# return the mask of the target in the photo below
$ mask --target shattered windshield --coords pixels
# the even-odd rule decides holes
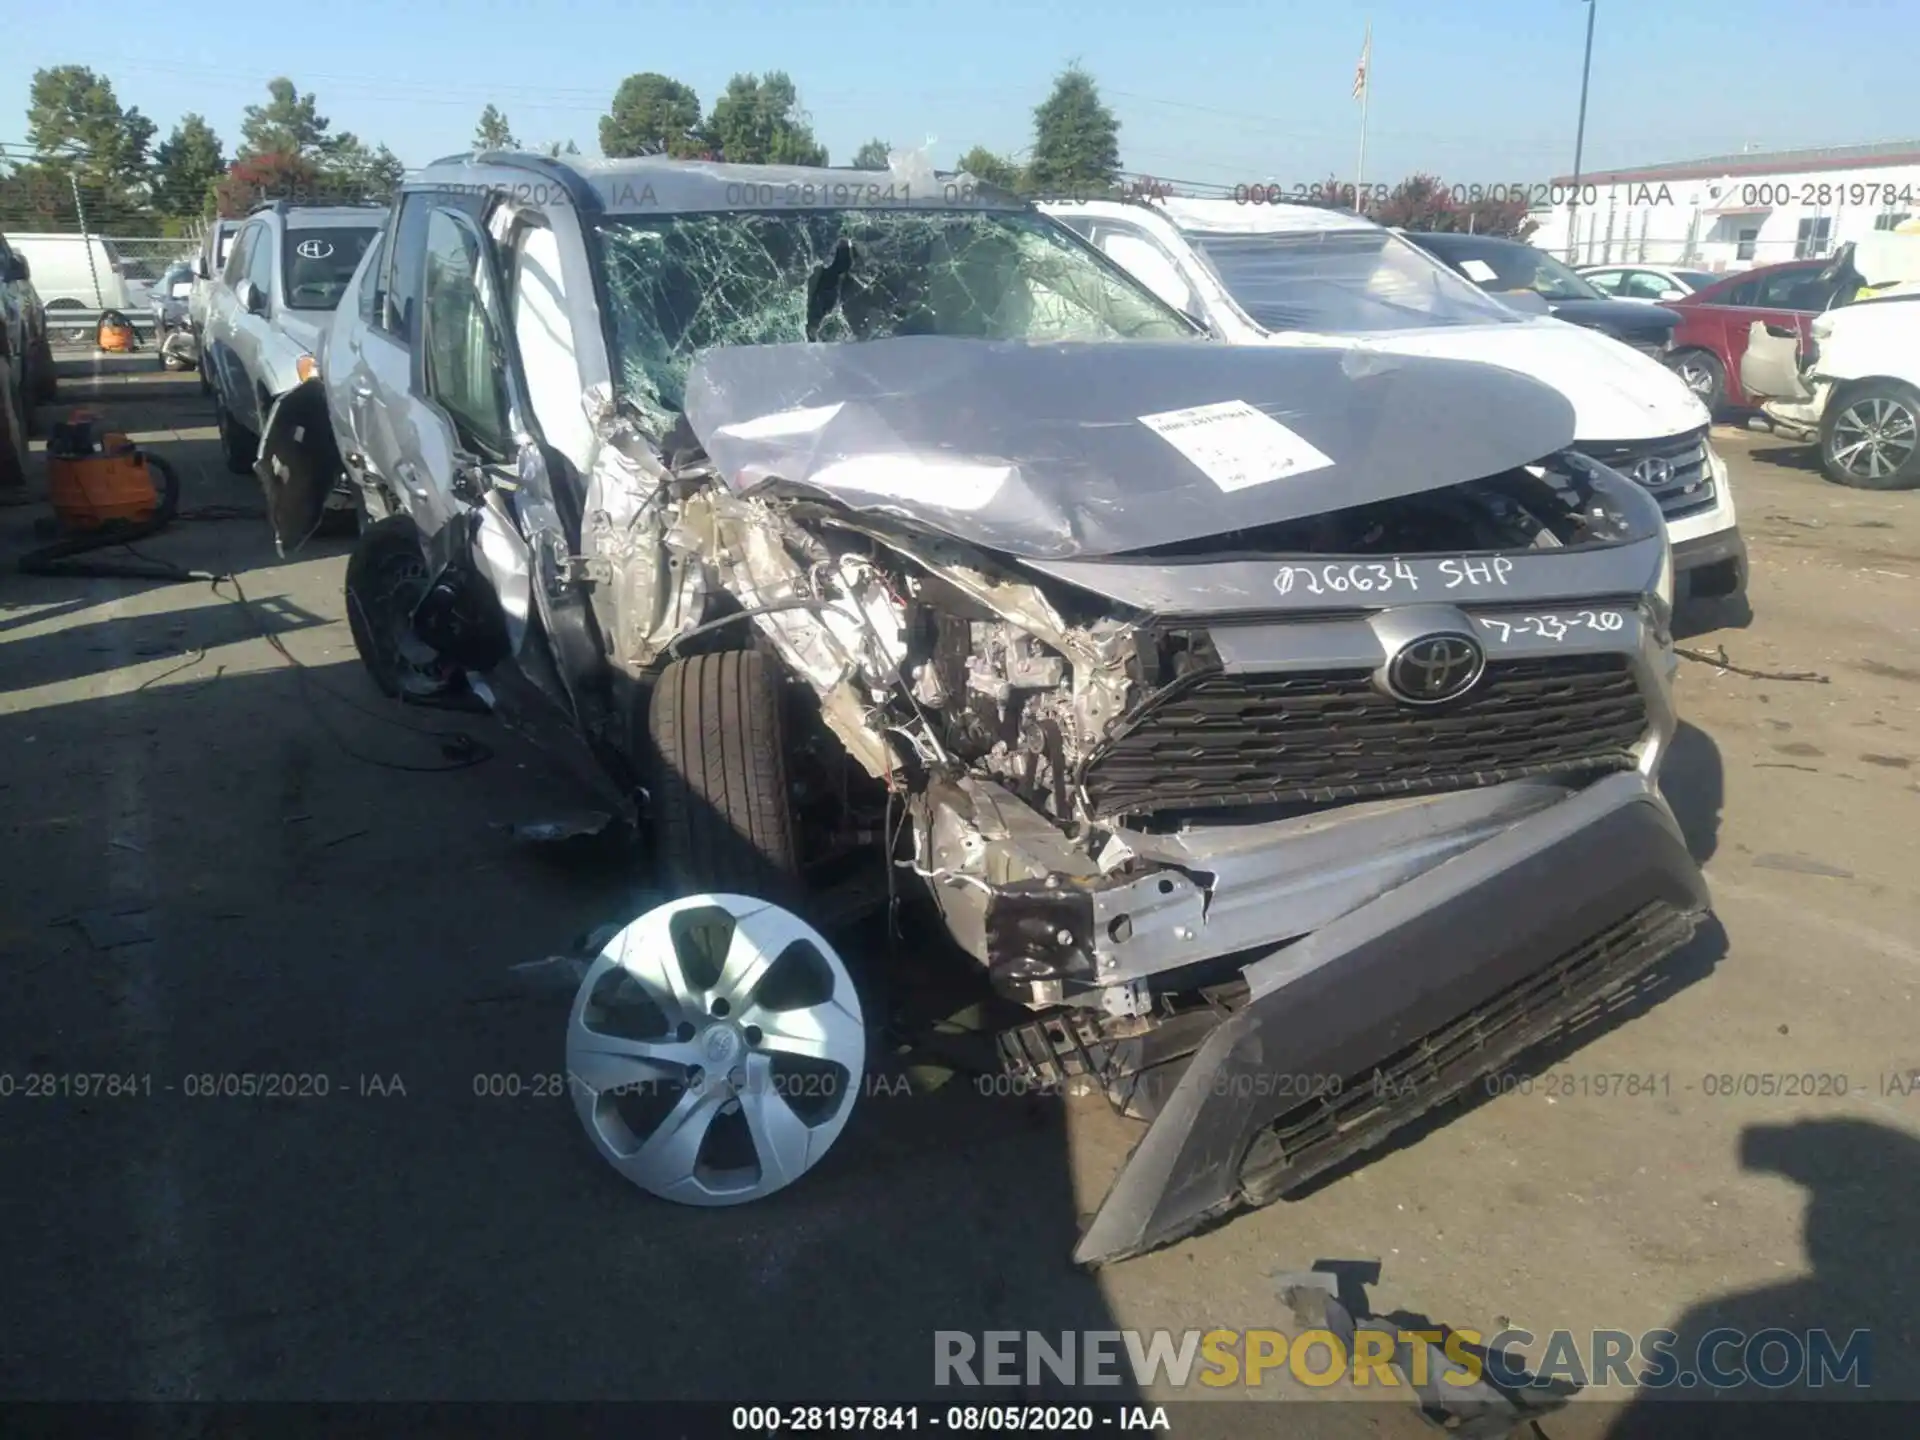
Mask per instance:
[[[1288,233],[1188,233],[1231,297],[1254,323],[1272,332],[1296,331],[1336,335],[1421,328],[1515,322],[1518,318],[1452,272],[1386,230],[1369,228]]]
[[[660,430],[681,407],[687,371],[699,352],[714,346],[856,341],[922,335],[1037,342],[1197,339],[1189,322],[1040,216],[1019,211],[900,209],[845,209],[772,212],[725,212],[607,219],[600,224],[618,375],[628,398]]]
[[[304,229],[288,228],[285,239],[285,286],[288,306],[296,309],[333,310],[337,305],[368,246],[379,233],[378,227],[354,228],[336,226]]]

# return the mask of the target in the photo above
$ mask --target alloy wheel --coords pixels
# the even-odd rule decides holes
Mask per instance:
[[[1874,396],[1860,399],[1847,406],[1834,421],[1830,451],[1833,462],[1850,475],[1871,479],[1894,475],[1909,460],[1920,441],[1920,420],[1913,410],[1892,397]]]
[[[842,961],[828,943],[799,917],[762,899],[734,894],[704,894],[676,900],[645,913],[613,938],[590,968],[575,999],[566,1042],[568,1082],[578,1116],[597,1150],[622,1175],[650,1193],[683,1204],[719,1207],[758,1200],[791,1184],[823,1158],[847,1122],[864,1078],[866,1039],[859,1000]]]

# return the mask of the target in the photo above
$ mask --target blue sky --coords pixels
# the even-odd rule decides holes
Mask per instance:
[[[606,0],[395,4],[356,0],[204,11],[98,4],[59,11],[40,0],[0,0],[0,143],[21,143],[32,71],[59,62],[92,65],[166,132],[184,111],[202,111],[232,152],[243,106],[263,99],[267,78],[288,74],[340,128],[391,147],[410,165],[465,147],[484,104],[500,105],[523,141],[571,140],[597,154],[597,119],[623,75],[654,68],[690,83],[707,105],[734,72],[786,68],[835,163],[874,134],[900,145],[932,140],[941,165],[974,143],[1016,152],[1031,142],[1031,115],[1058,69],[1075,58],[1094,76],[1121,122],[1122,163],[1131,171],[1222,183],[1353,178],[1360,106],[1349,96],[1365,26],[1372,20],[1374,71],[1365,178],[1389,181],[1423,168],[1458,184],[1539,179],[1571,169],[1587,8],[1578,0],[1395,0],[1391,3],[1063,0],[1032,6],[899,0],[886,4],[666,0],[640,7]],[[1918,0],[1746,0],[1739,6],[1652,0],[1599,0],[1586,144],[1588,170],[1738,150],[1920,137],[1913,56],[1920,53]]]

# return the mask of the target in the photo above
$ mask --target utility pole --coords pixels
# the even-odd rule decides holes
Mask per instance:
[[[1585,122],[1597,0],[1583,0],[1588,8],[1588,14],[1581,94],[1576,135],[1576,147],[1569,210],[1568,263],[1574,263],[1577,252],[1577,224]]]

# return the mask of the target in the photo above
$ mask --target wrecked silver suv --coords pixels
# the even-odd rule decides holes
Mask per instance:
[[[650,825],[664,873],[681,889],[768,896],[821,916],[873,874],[922,880],[955,940],[1032,1018],[999,1037],[1007,1066],[1039,1084],[1081,1075],[1149,1126],[1075,1252],[1097,1263],[1160,1244],[1233,1207],[1286,1194],[1597,1006],[1689,936],[1708,899],[1654,780],[1671,735],[1670,560],[1657,509],[1639,487],[1572,450],[1573,413],[1557,392],[1503,368],[1334,348],[1262,349],[1214,344],[1094,251],[1023,204],[960,179],[638,161],[585,166],[490,154],[432,166],[408,186],[337,319],[316,382],[282,402],[259,467],[282,541],[304,534],[339,468],[355,481],[371,520],[348,568],[349,612],[364,661],[390,695],[560,717],[621,803]],[[675,1043],[733,1054],[739,1037],[684,1024]]]

